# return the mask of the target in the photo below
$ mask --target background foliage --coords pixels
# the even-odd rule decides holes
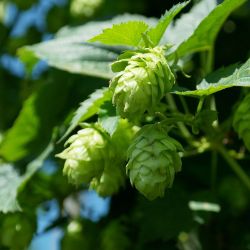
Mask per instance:
[[[104,0],[39,1],[3,0],[0,4],[0,167],[0,249],[28,249],[30,242],[55,229],[60,231],[60,249],[66,249],[178,249],[189,250],[210,249],[241,250],[250,249],[250,214],[249,190],[228,166],[227,162],[217,155],[202,149],[194,156],[183,157],[183,169],[176,179],[173,188],[167,191],[164,198],[149,202],[127,183],[126,187],[111,198],[101,200],[88,210],[88,206],[97,194],[88,193],[86,186],[76,187],[70,184],[62,174],[63,162],[53,156],[62,151],[65,138],[79,129],[79,123],[86,121],[92,122],[96,119],[95,115],[99,109],[110,97],[107,91],[108,80],[114,76],[109,66],[124,49],[139,42],[135,34],[146,27],[139,26],[138,21],[144,21],[149,25],[155,25],[161,15],[179,1],[124,0],[120,1]],[[226,121],[223,142],[234,158],[240,162],[246,173],[250,176],[249,163],[249,153],[231,126],[231,115],[238,104],[249,91],[233,86],[249,86],[249,49],[250,5],[242,0],[228,0],[223,2],[223,8],[216,8],[217,2],[213,0],[191,1],[163,36],[162,43],[174,43],[180,57],[185,56],[182,62],[185,71],[192,76],[188,79],[178,73],[178,79],[182,87],[172,91],[176,94],[187,96],[188,105],[191,112],[195,112],[198,97],[214,93],[220,123]],[[86,43],[90,38],[101,33],[103,29],[128,20],[137,20],[126,28],[130,30],[138,26],[132,37],[126,36],[126,43],[120,44],[120,40],[124,41],[118,26],[112,41],[102,36],[101,41],[112,46],[99,46]],[[41,215],[50,216],[52,210],[54,214],[46,226],[41,226]],[[214,51],[213,63],[208,63],[205,49]],[[100,215],[95,215],[96,206],[103,206],[106,210]],[[153,38],[164,32],[159,28],[151,32]],[[205,117],[213,122],[216,118],[210,113],[202,113]],[[104,127],[109,129],[112,121],[103,120]],[[205,79],[206,73],[213,70],[217,70]],[[181,101],[175,96],[176,104],[181,107]],[[169,53],[169,60],[174,59],[174,54]],[[204,19],[210,13],[210,19]]]

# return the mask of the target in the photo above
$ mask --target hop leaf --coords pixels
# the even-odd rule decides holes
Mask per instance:
[[[174,179],[175,173],[181,170],[181,160],[178,152],[183,150],[182,146],[174,139],[168,136],[164,130],[160,125],[156,124],[154,125],[146,125],[140,130],[131,146],[129,148],[128,153],[130,158],[127,167],[127,172],[130,178],[131,184],[135,186],[142,194],[150,200],[163,196],[166,188],[168,188],[172,186]]]
[[[9,214],[5,217],[3,219],[1,223],[0,224],[1,231],[0,238],[0,245],[6,247],[6,249],[11,249],[15,250],[22,249],[27,249],[32,238],[33,233],[35,232],[36,226],[35,219],[34,217],[29,215],[29,216],[23,213],[16,213],[12,214]]]
[[[250,94],[248,94],[243,100],[240,104],[236,111],[234,115],[233,125],[235,129],[238,133],[240,138],[242,138],[247,149],[250,150],[250,131],[249,127],[250,123],[250,115],[249,117],[250,109]]]
[[[101,235],[101,249],[104,250],[118,250],[116,249],[122,250],[131,249],[131,243],[126,233],[126,227],[118,220],[113,220],[106,226]]]
[[[166,92],[170,91],[175,82],[175,77],[169,66],[164,54],[164,47],[156,47],[151,49],[147,49],[143,52],[138,52],[131,56],[131,58],[125,58],[121,55],[121,63],[117,62],[114,64],[120,66],[112,68],[126,67],[111,81],[110,87],[113,91],[113,103],[116,105],[118,113],[123,117],[132,120],[138,119],[145,111],[152,112]]]

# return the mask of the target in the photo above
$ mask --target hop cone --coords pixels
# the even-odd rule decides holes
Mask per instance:
[[[77,134],[70,137],[66,144],[70,145],[61,153],[56,156],[66,160],[64,167],[64,174],[68,176],[70,182],[77,185],[83,183],[90,184],[90,188],[95,189],[99,195],[106,196],[111,195],[117,192],[122,185],[124,185],[125,179],[125,168],[126,152],[134,134],[134,128],[126,121],[128,120],[121,119],[116,132],[111,137],[105,132],[101,130],[98,126],[82,129]]]
[[[103,133],[93,127],[94,128],[86,128],[81,130],[76,134],[70,137],[66,144],[69,144],[69,147],[67,148],[61,153],[56,156],[66,160],[65,163],[63,172],[68,176],[70,182],[77,185],[81,183],[89,183],[92,179],[100,174],[105,166],[110,164],[110,159],[115,157],[114,153],[111,148],[110,142],[106,139]]]
[[[112,166],[107,166],[103,171],[99,177],[94,177],[90,184],[90,188],[94,189],[99,195],[104,196],[109,196],[117,192],[118,192],[119,188],[124,185],[125,179],[125,167],[120,161],[120,164],[110,165]],[[112,162],[109,163],[112,164]]]
[[[237,109],[234,115],[233,125],[235,129],[238,133],[240,138],[242,138],[248,150],[250,150],[250,94],[248,94],[243,100]]]
[[[181,161],[178,152],[183,150],[181,145],[175,140],[167,135],[163,128],[156,124],[154,125],[147,125],[142,128],[137,135],[134,141],[129,148],[128,153],[130,158],[127,167],[127,172],[130,178],[131,183],[146,197],[151,200],[164,195],[165,189],[171,187],[174,179],[175,173],[181,170]]]
[[[156,106],[164,95],[167,92],[171,89],[175,82],[175,78],[164,55],[164,47],[156,47],[151,49],[146,49],[144,53],[140,52],[136,53],[125,63],[125,67],[111,82],[110,86],[114,93],[113,96],[113,102],[116,106],[118,111],[121,116],[132,120],[138,119],[146,111],[150,112],[154,110]],[[123,58],[120,62],[124,62]]]
[[[120,119],[118,126],[115,132],[112,136],[111,141],[113,149],[119,157],[116,159],[112,159],[111,165],[106,165],[101,174],[101,175],[95,178],[91,182],[90,187],[96,190],[99,194],[103,196],[107,196],[111,195],[119,190],[119,188],[125,184],[126,173],[125,172],[125,163],[127,154],[127,150],[138,128],[132,126],[126,119]]]

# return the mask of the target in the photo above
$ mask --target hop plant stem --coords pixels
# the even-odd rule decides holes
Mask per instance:
[[[218,146],[218,151],[219,151],[221,155],[225,160],[231,168],[239,178],[242,182],[249,190],[250,192],[250,179],[249,177],[244,171],[241,167],[230,155],[226,149],[222,146]]]
[[[177,125],[179,128],[184,138],[188,140],[186,141],[190,141],[190,140],[192,137],[191,133],[189,131],[183,122],[178,122]],[[166,97],[167,100],[169,105],[173,112],[174,111],[178,111],[176,104],[174,100],[174,99],[171,94],[167,94]]]

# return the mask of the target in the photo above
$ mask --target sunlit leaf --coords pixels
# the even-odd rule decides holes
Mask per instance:
[[[159,43],[167,28],[175,16],[191,1],[186,1],[188,2],[179,3],[175,5],[168,11],[166,11],[159,21],[156,26],[149,29],[148,33],[147,33],[154,45],[155,47]]]
[[[231,13],[241,5],[247,1],[245,0],[226,0],[220,4],[209,13],[201,22],[194,31],[192,35],[188,37],[185,41],[180,44],[175,52],[178,57],[181,57],[194,52],[207,50],[211,49],[214,44],[216,37],[224,22]]]
[[[96,42],[96,41],[109,45],[120,45],[137,46],[142,38],[141,34],[145,32],[148,28],[148,26],[145,22],[139,21],[129,21],[129,22],[118,24],[113,25],[111,28],[104,29],[102,33],[94,37],[89,40],[91,42]]]
[[[35,172],[42,166],[44,161],[52,151],[54,146],[50,143],[38,158],[33,161],[27,165],[26,172],[21,176],[14,167],[13,165],[7,164],[0,165],[0,212],[6,213],[9,212],[21,211],[21,208],[18,202],[18,193],[24,188],[26,184]]]
[[[248,61],[241,66],[240,66],[236,64],[218,70],[212,73],[205,79],[199,84],[197,85],[196,90],[193,90],[173,91],[173,93],[181,95],[194,96],[203,96],[210,95],[219,91],[232,87],[250,87],[250,59],[248,59]]]

